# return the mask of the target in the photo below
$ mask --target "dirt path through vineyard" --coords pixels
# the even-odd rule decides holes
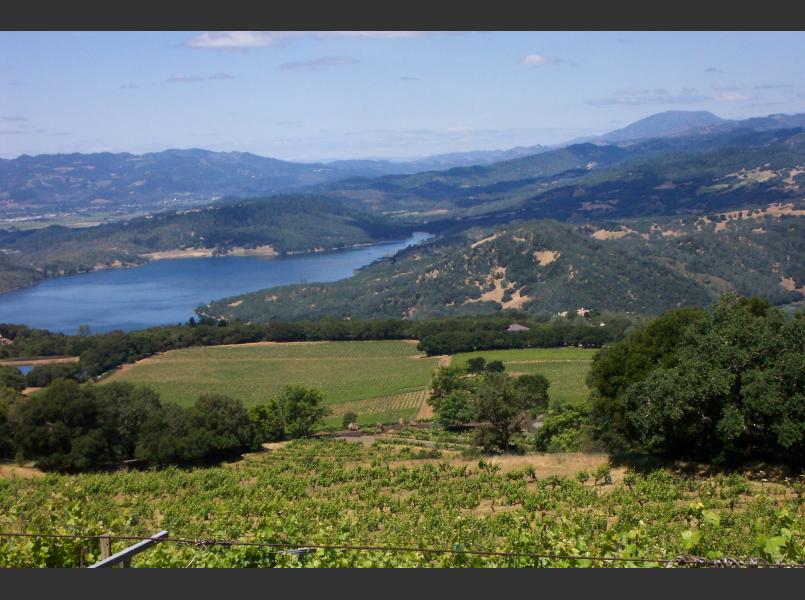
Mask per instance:
[[[427,400],[423,403],[414,417],[415,421],[431,420],[434,415],[433,407],[428,403]],[[450,355],[441,355],[438,363],[440,367],[446,367],[450,366],[452,358]],[[428,391],[428,398],[430,394]]]

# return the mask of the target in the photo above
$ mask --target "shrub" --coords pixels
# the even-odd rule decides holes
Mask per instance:
[[[0,365],[0,386],[8,387],[18,391],[25,388],[25,379],[17,367],[4,366]]]
[[[473,373],[479,373],[483,371],[486,367],[486,362],[485,358],[481,357],[474,357],[469,359],[468,359],[466,367],[468,372]]]
[[[494,373],[501,373],[505,371],[505,366],[503,362],[499,360],[492,361],[486,364],[486,371]]]
[[[25,375],[25,385],[28,387],[47,387],[56,379],[61,378],[72,379],[80,381],[82,370],[78,364],[66,363],[59,363],[36,366]]]
[[[274,441],[297,438],[310,437],[319,421],[331,412],[328,407],[322,406],[323,400],[322,394],[317,390],[300,386],[286,386],[278,397],[270,400],[267,404],[251,408],[249,414],[250,419],[255,428],[259,441]]]
[[[544,418],[543,423],[535,435],[534,446],[535,450],[542,452],[556,453],[561,452],[573,452],[581,450],[583,442],[588,433],[589,413],[583,406],[565,405]]]
[[[352,411],[347,411],[342,418],[342,426],[345,430],[352,423],[357,422],[358,416],[356,412]]]
[[[594,482],[597,486],[600,482],[600,485],[612,484],[611,473],[611,468],[608,463],[604,463],[595,469],[593,476],[594,478]]]

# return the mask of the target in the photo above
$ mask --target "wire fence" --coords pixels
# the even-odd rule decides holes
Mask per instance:
[[[547,554],[526,552],[498,551],[455,548],[430,548],[399,546],[389,546],[362,544],[325,544],[311,543],[265,542],[238,540],[195,538],[163,537],[157,543],[170,543],[193,546],[199,548],[218,546],[227,547],[259,547],[270,548],[286,554],[301,555],[318,550],[327,551],[383,552],[394,553],[449,554],[471,556],[484,556],[506,558],[524,558],[540,560],[603,562],[664,565],[669,568],[675,567],[746,568],[805,568],[805,563],[795,563],[771,562],[758,558],[738,558],[730,557],[710,558],[694,556],[679,556],[672,558]],[[80,539],[99,539],[99,535],[83,534],[61,534],[0,532],[0,537],[5,538]],[[129,541],[136,542],[153,539],[149,536],[129,535],[108,535],[111,541]]]

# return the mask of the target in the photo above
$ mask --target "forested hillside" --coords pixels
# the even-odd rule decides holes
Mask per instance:
[[[656,138],[617,146],[584,143],[489,165],[374,179],[351,179],[307,195],[263,197],[247,201],[232,199],[202,208],[158,213],[118,223],[80,229],[52,227],[38,231],[0,231],[0,293],[50,276],[83,272],[103,267],[141,264],[149,254],[201,248],[213,253],[225,253],[235,248],[261,248],[262,252],[279,253],[337,248],[401,236],[418,228],[462,240],[463,231],[475,227],[492,227],[525,220],[546,219],[582,223],[706,214],[797,203],[805,196],[805,134],[802,129],[730,129],[726,131]],[[662,301],[645,298],[611,307],[619,309],[657,311],[684,301],[700,302],[709,294],[702,284],[664,265],[659,272],[663,281],[675,281],[671,297],[661,290],[669,284],[658,282],[654,294],[665,297]],[[643,282],[649,275],[637,273],[646,253],[641,249],[634,258],[629,254],[609,260]],[[413,306],[377,307],[363,297],[368,312],[400,317]],[[583,236],[578,251],[586,264],[595,264],[597,248],[587,246]],[[458,280],[458,305],[474,284]],[[776,244],[777,229],[767,230],[765,246]],[[320,302],[314,307],[297,306],[296,311],[324,310]],[[586,301],[602,304],[598,288]],[[437,314],[442,308],[420,306],[417,310]],[[672,250],[653,244],[662,257]],[[549,307],[563,302],[561,293],[554,299]],[[194,172],[188,165],[175,176]],[[479,307],[450,308],[460,312]],[[657,268],[654,260],[648,268],[651,273]]]
[[[540,314],[585,308],[653,314],[680,305],[706,305],[725,291],[762,296],[780,305],[802,299],[805,285],[805,210],[792,204],[700,217],[577,225],[548,221],[527,221],[490,229],[474,229],[406,250],[363,269],[353,278],[334,283],[285,286],[219,301],[200,309],[205,314],[253,321],[329,316],[340,318],[389,317],[411,318],[478,313],[491,313],[510,308]]]
[[[13,159],[0,159],[0,219],[40,216],[50,212],[67,214],[99,212],[128,213],[145,210],[154,211],[199,205],[230,196],[245,197],[270,195],[350,178],[421,172],[467,165],[486,164],[545,152],[547,148],[537,145],[496,151],[459,152],[406,161],[370,160],[340,160],[327,163],[302,163],[285,161],[244,152],[218,152],[200,149],[176,149],[144,154],[116,153],[22,155]]]
[[[272,194],[361,174],[363,170],[338,169],[319,164],[294,163],[241,152],[214,152],[206,150],[170,150],[140,155],[124,153],[70,154],[30,156],[24,155],[12,160],[0,160],[0,215],[8,217],[41,213],[45,211],[118,210],[127,211],[143,209],[158,210],[173,207],[185,207],[218,199],[228,195],[246,197]]]
[[[501,223],[515,219],[548,218],[579,221],[699,212],[756,205],[802,196],[805,183],[805,135],[801,128],[763,131],[741,129],[707,135],[651,139],[623,146],[579,144],[533,156],[482,166],[404,176],[392,176],[369,180],[349,180],[328,188],[328,192],[362,201],[373,209],[394,217],[422,222]]]
[[[202,210],[159,213],[117,223],[88,228],[49,227],[45,229],[22,231],[0,231],[0,248],[6,252],[0,256],[0,292],[29,284],[41,278],[89,271],[112,266],[144,264],[150,254],[169,251],[191,251],[203,249],[222,255],[236,249],[251,249],[268,255],[339,248],[405,236],[410,230],[369,213],[349,201],[311,196],[281,196],[257,199]]]

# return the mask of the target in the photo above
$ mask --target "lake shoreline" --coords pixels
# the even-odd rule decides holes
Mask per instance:
[[[21,324],[33,328],[73,334],[81,325],[89,325],[93,332],[127,331],[188,321],[192,317],[199,318],[196,309],[215,300],[263,289],[307,281],[328,282],[350,277],[359,269],[379,259],[432,236],[424,232],[416,232],[403,240],[384,240],[368,244],[361,243],[332,249],[308,249],[304,252],[289,252],[278,255],[266,254],[267,248],[238,250],[206,256],[193,256],[196,249],[182,251],[181,255],[163,255],[158,259],[139,258],[140,264],[130,265],[128,260],[86,267],[82,272],[45,277],[30,285],[0,295],[0,322]],[[210,250],[202,249],[204,255]]]
[[[143,262],[123,261],[116,259],[109,263],[97,263],[89,269],[65,272],[49,275],[36,271],[40,277],[25,284],[4,289],[0,288],[0,298],[12,293],[30,288],[50,280],[104,271],[140,268],[154,261],[182,259],[229,257],[256,257],[275,258],[292,257],[365,248],[379,245],[403,242],[405,239],[384,239],[371,242],[357,243],[349,245],[330,248],[316,247],[308,249],[278,252],[268,245],[251,248],[237,246],[223,251],[219,248],[199,248],[168,250],[135,255]]]

